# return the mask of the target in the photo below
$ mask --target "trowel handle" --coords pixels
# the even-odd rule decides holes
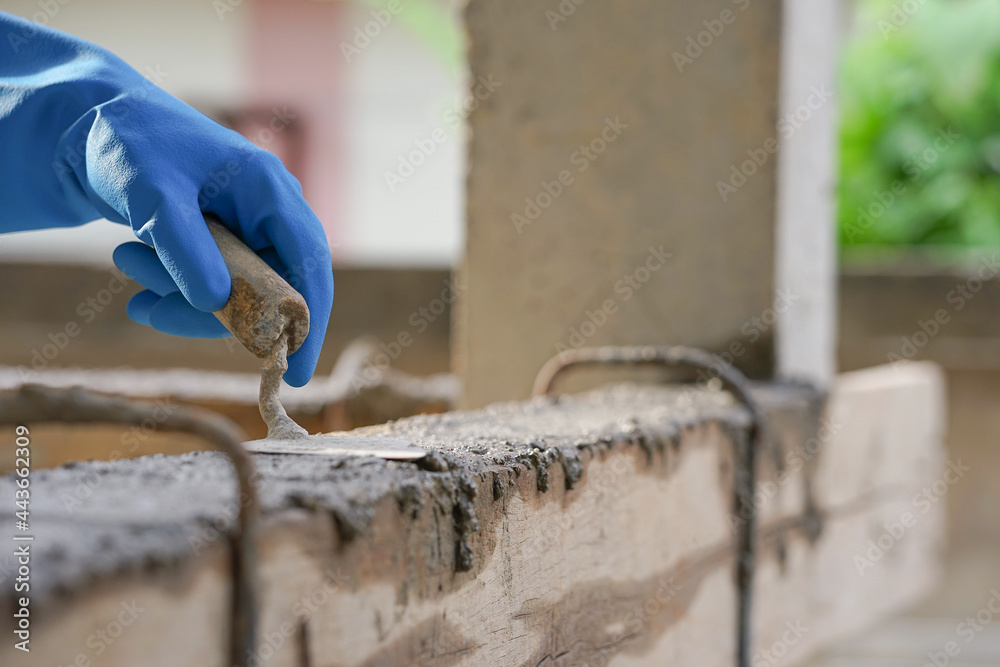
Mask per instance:
[[[304,298],[257,255],[222,224],[216,216],[206,213],[205,220],[229,270],[232,285],[229,299],[223,308],[214,314],[237,339],[257,357],[265,358],[284,336],[287,340],[287,352],[292,353],[301,345],[309,331],[309,311]]]

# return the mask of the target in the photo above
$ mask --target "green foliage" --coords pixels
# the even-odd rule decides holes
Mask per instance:
[[[891,245],[1000,246],[1000,3],[995,0],[866,0],[860,10],[860,33],[848,44],[841,67],[841,144],[839,232],[842,245]]]

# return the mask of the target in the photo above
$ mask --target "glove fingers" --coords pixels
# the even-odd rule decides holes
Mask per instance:
[[[193,206],[180,206],[168,203],[161,206],[154,216],[140,231],[140,239],[147,235],[163,265],[189,303],[198,310],[209,313],[220,310],[228,300],[231,286],[229,272],[200,210]]]
[[[118,246],[113,253],[113,260],[116,266],[124,273],[157,295],[162,296],[179,291],[178,286],[163,265],[153,248],[141,242],[128,242]]]
[[[306,339],[297,351],[288,358],[288,368],[283,379],[291,386],[303,386],[312,377],[326,333],[334,291],[330,249],[322,225],[303,198],[300,186],[277,159],[270,156],[246,167],[234,178],[226,191],[240,196],[218,197],[213,203],[213,211],[226,221],[238,220],[243,240],[257,252],[305,298],[310,312],[310,330]],[[283,270],[278,270],[279,263],[270,254],[269,246],[273,246]]]
[[[159,299],[148,312],[148,324],[158,331],[169,334],[188,337],[211,338],[222,338],[231,335],[228,331],[214,315],[199,310],[193,307],[180,292],[175,292]]]
[[[256,251],[256,252],[270,268],[271,268],[280,276],[287,281],[289,276],[288,271],[283,260],[281,258],[274,247],[270,246]]]
[[[150,325],[149,316],[150,311],[161,299],[161,295],[147,289],[134,294],[127,304],[126,310],[128,317],[136,323],[149,326]]]

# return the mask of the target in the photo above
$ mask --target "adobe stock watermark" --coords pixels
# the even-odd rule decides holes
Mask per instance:
[[[673,577],[658,579],[656,592],[652,595],[640,606],[633,607],[627,614],[624,621],[625,636],[638,636],[645,632],[651,621],[665,610],[670,608],[671,602],[683,591],[684,586],[675,582]]]
[[[563,510],[554,515],[548,515],[533,531],[531,540],[541,552],[560,548],[564,538],[572,529],[578,520],[584,520],[599,507],[609,493],[613,493],[623,477],[634,470],[626,456],[620,453],[616,453],[600,464],[600,473],[591,468],[587,473],[587,480],[578,497]]]
[[[944,497],[953,485],[959,482],[966,472],[971,471],[971,466],[963,465],[959,458],[954,461],[949,461],[943,476],[917,493],[910,501],[914,511],[905,511],[894,521],[884,523],[882,533],[873,539],[869,539],[864,552],[853,556],[852,561],[859,575],[864,577],[865,571],[873,567],[908,534],[909,530],[916,526],[920,517],[929,513]]]
[[[384,8],[371,8],[370,13],[371,18],[362,25],[355,26],[351,34],[351,41],[341,41],[339,46],[341,52],[348,64],[382,34],[382,33],[404,9],[404,0],[388,0]]]
[[[118,119],[124,119],[129,117],[138,110],[139,115],[144,115],[144,103],[149,99],[151,94],[157,93],[162,94],[160,87],[169,74],[158,65],[146,65],[141,73],[143,77],[139,84],[129,89],[127,94],[108,104],[113,104]],[[87,144],[90,137],[89,133],[84,133],[75,145],[67,143],[62,149],[62,157],[57,155],[49,165],[60,181],[75,178],[77,169],[86,164]]]
[[[738,12],[728,8],[721,11],[717,17],[703,20],[702,24],[705,29],[687,38],[685,47],[683,51],[674,51],[673,60],[679,72],[683,73],[685,67],[692,64],[708,50],[725,31],[726,27],[735,23]],[[745,11],[751,4],[751,0],[731,0],[733,4],[739,12]]]
[[[134,281],[116,268],[110,270],[111,276],[105,287],[99,290],[93,295],[86,298],[77,305],[75,311],[79,318],[69,320],[57,330],[49,332],[44,343],[30,350],[30,368],[23,366],[17,367],[23,382],[30,382],[38,372],[44,371],[82,332],[83,326],[94,322],[126,287]]]
[[[379,350],[351,380],[351,389],[355,394],[365,387],[377,384],[385,372],[415,341],[416,337],[425,332],[436,321],[448,312],[448,308],[467,288],[466,283],[450,278],[444,281],[444,286],[438,296],[418,308],[410,314],[407,321],[411,328],[402,330],[390,342],[380,341],[378,345]]]
[[[887,358],[893,368],[898,370],[901,365],[913,360],[924,347],[943,330],[952,319],[952,314],[961,311],[982,289],[985,283],[1000,275],[1000,253],[994,253],[991,258],[984,258],[975,274],[957,285],[947,293],[945,299],[950,308],[940,308],[923,320],[918,320],[916,329],[910,334],[901,337],[899,348],[888,353]]]
[[[628,302],[648,283],[654,273],[660,270],[674,254],[663,250],[663,245],[656,247],[650,246],[645,261],[630,272],[626,273],[613,284],[614,296],[609,296],[602,301],[601,305],[593,310],[586,310],[583,318],[578,325],[570,327],[567,342],[557,341],[554,346],[558,354],[562,354],[584,347],[587,343],[609,320],[620,309],[619,299],[623,302]]]
[[[327,568],[319,585],[309,592],[299,597],[291,606],[289,610],[294,621],[283,621],[273,630],[262,632],[258,644],[248,658],[248,667],[260,667],[266,664],[285,644],[293,639],[330,600],[349,580],[338,567],[337,571]]]
[[[776,323],[779,316],[787,311],[799,296],[782,289],[775,290],[771,306],[765,309],[758,315],[753,316],[744,321],[740,328],[742,338],[734,340],[721,352],[712,353],[712,362],[707,369],[699,368],[695,374],[701,384],[687,383],[681,385],[681,400],[684,405],[692,406],[697,404],[698,396],[722,389],[720,374],[729,365],[735,365],[735,360],[747,352],[748,348],[744,341],[753,344],[760,340]],[[730,515],[730,522],[734,532],[740,523],[742,511]],[[752,507],[748,511],[752,512],[756,509]]]
[[[271,108],[268,122],[254,133],[245,137],[260,148],[265,148],[275,140],[276,136],[280,134],[290,127],[295,119],[298,118],[298,114],[290,112],[286,104],[280,108],[276,106]]]
[[[891,34],[897,32],[909,22],[912,18],[926,2],[928,0],[902,0],[904,1],[894,3],[887,17],[879,20],[876,25],[883,39],[887,38]]]
[[[133,625],[146,610],[133,599],[131,602],[121,602],[121,611],[107,623],[88,636],[85,642],[88,652],[81,652],[77,654],[72,662],[65,666],[61,665],[58,667],[90,667],[97,664],[93,659],[102,656],[124,633],[126,629]]]
[[[555,9],[547,9],[545,12],[545,17],[552,31],[556,31],[560,24],[565,22],[576,12],[577,8],[584,4],[588,0],[560,0]]]
[[[440,146],[446,143],[463,122],[467,115],[493,94],[503,84],[492,74],[480,76],[467,94],[458,98],[443,114],[444,125],[434,129],[427,136],[413,140],[414,149],[397,156],[395,171],[384,171],[384,178],[390,191],[393,192],[406,181],[437,152]]]
[[[327,245],[315,244],[306,249],[307,254],[297,262],[285,263],[283,267],[273,267],[278,274],[292,287],[298,291],[304,291],[304,286],[311,276],[315,276],[319,272],[332,271],[330,251],[343,245],[336,242],[330,242],[327,238]],[[234,336],[228,335],[217,340],[227,348],[228,354],[243,353],[247,350]]]
[[[757,148],[747,149],[748,158],[740,163],[731,165],[729,178],[725,181],[720,180],[716,182],[716,187],[723,202],[727,201],[741,189],[748,181],[762,167],[779,151],[782,141],[788,140],[812,118],[815,112],[819,111],[835,94],[824,84],[819,86],[812,86],[806,101],[794,110],[783,115],[776,125],[777,135],[768,138]]]
[[[765,309],[758,315],[753,316],[742,323],[740,330],[742,338],[732,341],[726,349],[721,352],[713,354],[713,363],[709,369],[699,369],[697,373],[699,378],[703,381],[707,381],[718,375],[727,365],[733,365],[737,359],[745,354],[748,348],[744,340],[751,345],[756,343],[774,327],[780,315],[785,314],[800,297],[792,292],[782,289],[776,289],[774,295],[771,306]]]
[[[775,471],[771,479],[759,480],[755,485],[754,493],[750,499],[741,498],[739,511],[730,515],[730,528],[733,533],[759,512],[770,500],[777,496],[780,488],[791,476],[801,470],[831,442],[842,429],[844,425],[827,417],[820,418],[817,434],[795,448],[786,452],[782,461],[782,467]]]
[[[238,521],[240,512],[250,504],[251,498],[246,492],[242,492],[235,500],[225,500],[216,505],[211,516],[208,520],[201,523],[198,531],[188,536],[188,546],[195,557],[221,539],[228,539],[231,531]],[[249,484],[257,489],[258,494],[264,494],[272,483],[268,478],[264,478],[260,471],[255,469],[248,479]]]
[[[178,407],[169,397],[156,399],[154,412],[137,424],[133,424],[120,437],[120,448],[113,450],[107,458],[112,462],[127,458],[129,454],[133,454],[139,449],[140,445],[155,433],[160,425],[168,419]],[[105,475],[101,475],[92,471],[84,474],[77,485],[71,489],[64,489],[61,498],[64,507],[71,515],[109,478]]]
[[[779,664],[788,654],[791,647],[795,646],[810,629],[804,626],[800,620],[786,621],[785,630],[779,638],[773,642],[771,646],[754,654],[751,659],[751,667],[767,667]]]
[[[955,631],[956,636],[963,640],[965,646],[971,644],[987,626],[991,625],[1000,612],[1000,591],[993,587],[990,591],[991,596],[983,606],[973,615],[968,616],[956,626]],[[941,651],[928,651],[926,655],[928,659],[921,667],[948,667],[952,661],[962,653],[963,647],[958,641],[952,640],[945,643]]]
[[[243,0],[212,0],[212,7],[215,11],[219,20],[221,21],[225,19],[228,14],[234,12],[237,8],[243,4]]]
[[[229,160],[223,167],[210,171],[207,180],[202,186],[198,196],[199,207],[203,210],[208,210],[209,204],[229,187],[235,177],[243,173],[245,165],[237,160]],[[266,150],[268,145],[274,142],[277,136],[288,129],[298,115],[290,111],[287,106],[278,107],[271,108],[271,114],[267,122],[255,132],[245,137],[258,148]]]
[[[525,206],[522,213],[512,213],[510,217],[513,225],[518,234],[539,219],[544,211],[574,183],[576,177],[569,168],[560,171],[552,181],[544,180],[540,182],[540,189],[535,196],[525,197]],[[630,125],[621,121],[619,115],[614,118],[606,117],[604,125],[598,135],[587,144],[582,145],[569,155],[569,163],[576,168],[577,175],[585,172],[621,135]]]
[[[845,232],[848,240],[853,241],[862,233],[872,228],[875,224],[897,200],[901,196],[907,192],[907,182],[912,183],[920,179],[925,172],[938,161],[941,155],[949,150],[961,135],[950,128],[939,129],[932,145],[917,153],[903,163],[902,168],[905,178],[895,179],[887,190],[873,190],[873,198],[867,207],[858,207],[856,219],[846,227]]]
[[[393,667],[426,667],[449,661],[445,656],[460,656],[472,654],[478,646],[476,638],[483,626],[468,617],[462,612],[454,613],[449,611],[446,617],[440,618],[434,632],[429,638],[422,638],[415,652],[410,654],[410,659],[405,662],[393,661]]]
[[[40,9],[29,17],[34,24],[45,26],[60,12],[62,8],[70,4],[73,0],[37,0],[35,4]],[[39,33],[37,26],[29,24],[16,32],[8,32],[7,37],[9,43],[15,54],[19,53],[20,49]]]

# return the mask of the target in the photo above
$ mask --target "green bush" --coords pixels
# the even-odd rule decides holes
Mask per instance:
[[[891,245],[1000,246],[1000,3],[995,0],[869,0],[861,2],[855,35],[846,46],[841,73],[841,153],[839,195],[839,233],[842,246]]]

